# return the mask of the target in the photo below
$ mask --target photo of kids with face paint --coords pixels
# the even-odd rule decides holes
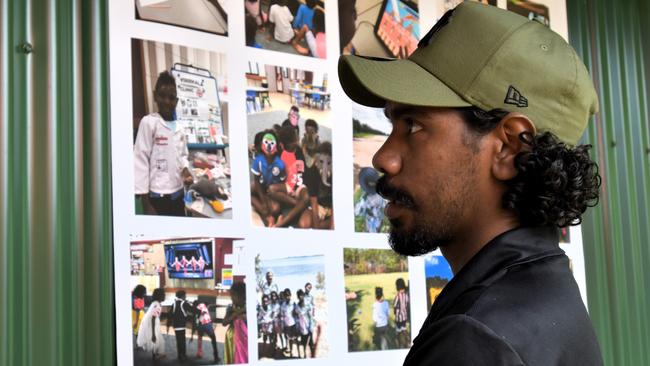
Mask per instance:
[[[255,92],[246,98],[251,172],[251,201],[253,222],[255,226],[333,229],[332,190],[332,159],[331,130],[329,118],[329,94],[326,89],[327,74],[266,65],[262,66],[251,62],[249,68],[247,90]]]

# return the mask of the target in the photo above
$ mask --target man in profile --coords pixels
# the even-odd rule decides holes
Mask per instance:
[[[417,49],[407,60],[385,60],[343,55],[339,61],[339,77],[344,90],[355,102],[372,107],[383,107],[394,128],[372,161],[376,169],[383,173],[376,190],[389,202],[384,212],[391,222],[390,244],[396,252],[406,255],[420,255],[440,248],[455,275],[439,295],[405,361],[405,365],[602,365],[602,361],[596,336],[569,267],[569,260],[558,244],[558,228],[579,223],[586,208],[597,204],[600,181],[597,166],[588,155],[589,146],[577,145],[589,119],[597,110],[597,97],[588,72],[572,48],[561,37],[539,23],[495,7],[466,2],[444,15],[420,42]]]

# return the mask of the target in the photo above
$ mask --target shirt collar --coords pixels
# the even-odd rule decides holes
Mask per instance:
[[[558,231],[553,227],[520,227],[503,233],[493,239],[468,261],[444,288],[434,303],[423,328],[444,316],[457,304],[461,296],[469,290],[489,285],[504,274],[512,266],[541,259],[546,257],[564,255],[564,251],[559,248]]]

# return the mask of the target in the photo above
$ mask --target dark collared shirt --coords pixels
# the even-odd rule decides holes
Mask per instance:
[[[518,228],[499,235],[479,251],[455,276],[445,287],[436,300],[405,361],[404,365],[538,365],[542,366],[565,365],[602,365],[602,358],[594,330],[569,267],[569,259],[559,247],[557,229],[545,227],[531,228]]]

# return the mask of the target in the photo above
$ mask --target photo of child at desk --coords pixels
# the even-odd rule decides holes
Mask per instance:
[[[135,57],[133,65],[133,105],[135,196],[136,214],[217,218],[232,218],[232,201],[227,129],[227,90],[225,74],[226,66],[225,55],[181,46],[178,53],[163,43],[133,39],[132,44],[133,55],[150,54],[147,63],[144,57]],[[212,70],[199,67],[205,60]],[[166,61],[160,63],[159,56]]]
[[[256,226],[333,229],[332,193],[332,155],[329,93],[327,89],[327,74],[266,65],[261,66],[256,63],[249,63],[247,95],[247,112],[251,190],[252,219]]]
[[[354,54],[366,56],[393,58],[406,58],[416,49],[419,39],[419,24],[418,1],[398,0],[339,0],[339,24],[340,46],[342,54]]]
[[[245,16],[246,46],[321,58],[326,58],[325,7],[323,0],[244,0]]]

